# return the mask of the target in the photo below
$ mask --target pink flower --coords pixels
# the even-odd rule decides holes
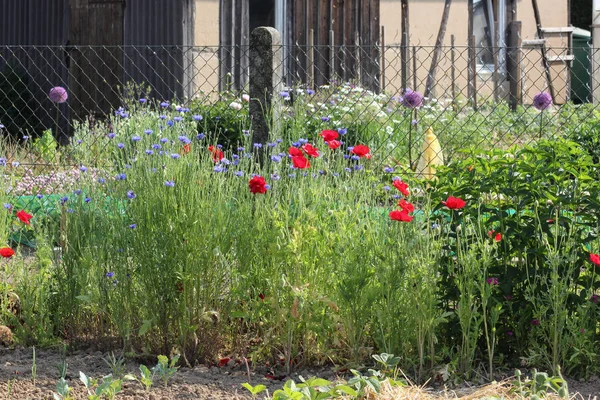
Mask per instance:
[[[499,284],[498,278],[494,277],[490,277],[492,278],[487,278],[486,281],[487,284],[490,285],[494,286]]]

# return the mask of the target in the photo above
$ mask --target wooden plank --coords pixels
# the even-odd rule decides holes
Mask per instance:
[[[317,35],[315,42],[318,51],[316,53],[316,68],[317,66],[316,79],[319,85],[329,84],[329,79],[328,50],[327,46],[329,35],[329,24],[330,20],[329,11],[330,7],[329,6],[330,0],[318,0],[318,13],[317,24],[315,28]]]
[[[443,43],[447,27],[450,9],[452,0],[445,0],[445,4],[437,37],[434,49],[430,68],[428,74],[425,91],[424,92],[424,97],[430,98],[433,92],[434,87],[435,83],[435,78],[438,62],[442,48]]]
[[[507,68],[509,80],[510,94],[510,105],[512,110],[515,111],[518,105],[522,103],[521,70],[521,35],[522,23],[519,21],[513,21],[509,24],[508,47]]]
[[[475,35],[470,37],[469,48],[473,48],[473,56],[470,61],[471,65],[471,70],[474,71],[471,83],[472,87],[472,91],[471,106],[476,112],[478,108],[477,89],[477,79],[476,62],[477,54],[476,39]]]
[[[401,72],[401,84],[402,86],[401,91],[404,92],[408,86],[408,81],[410,72],[409,61],[410,56],[409,55],[410,33],[409,30],[410,25],[409,18],[409,5],[408,0],[401,0]]]
[[[386,42],[385,41],[385,27],[381,26],[380,42],[381,44],[381,62],[380,60],[381,66],[381,79],[380,86],[382,91],[385,91],[386,83],[386,76],[385,72],[386,68],[385,49]]]
[[[553,103],[555,102],[555,93],[550,70],[546,48],[545,44],[541,45],[542,61],[544,66],[548,89],[550,93]],[[537,29],[537,34],[539,39],[544,39],[544,33],[542,29],[541,19],[537,0],[532,0],[532,6],[534,11],[534,15]]]
[[[467,4],[468,18],[468,24],[467,41],[468,45],[467,56],[467,68],[468,92],[467,96],[471,104],[473,104],[473,99],[475,95],[474,90],[473,82],[474,76],[476,72],[473,67],[475,64],[475,48],[471,44],[471,39],[474,33],[474,0],[468,0]]]
[[[293,41],[289,44],[293,46],[293,56],[295,63],[294,78],[300,82],[306,82],[306,49],[305,47],[307,42],[305,18],[306,17],[305,4],[305,0],[294,0],[292,16],[293,32],[294,32]]]
[[[380,34],[380,0],[370,0],[370,22],[371,20],[370,33],[372,50],[371,55],[371,74],[373,78],[372,89],[373,90],[378,93],[381,87],[381,65],[379,61],[381,57]]]
[[[314,90],[315,84],[315,74],[314,51],[314,30],[311,28],[309,31],[308,41],[307,48],[307,76],[308,84],[309,88],[313,88]]]
[[[456,63],[455,39],[455,35],[453,33],[451,36],[451,96],[452,100],[453,110],[456,111],[456,105],[457,107],[456,100],[456,66],[455,61]]]
[[[342,56],[343,52],[344,36],[344,28],[345,24],[343,14],[344,0],[333,0],[333,18],[334,22],[333,26],[334,36],[334,51],[335,73],[339,79],[343,79],[343,60]]]

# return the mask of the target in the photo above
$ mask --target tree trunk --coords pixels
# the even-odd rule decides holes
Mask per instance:
[[[445,0],[445,5],[439,30],[434,50],[425,88],[424,97],[429,98],[433,90],[435,83],[435,77],[438,63],[447,27],[449,15],[450,7],[453,0]]]

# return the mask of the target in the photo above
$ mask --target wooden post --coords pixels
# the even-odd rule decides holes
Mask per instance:
[[[417,66],[417,50],[416,46],[412,46],[412,57],[413,69],[412,73],[413,79],[413,89],[414,91],[418,91],[418,79],[417,75],[418,71]]]
[[[455,112],[456,110],[456,69],[455,62],[456,58],[455,51],[455,36],[453,33],[451,36],[451,91],[452,105]]]
[[[473,56],[470,62],[472,63],[471,68],[473,72],[471,84],[472,86],[472,91],[471,106],[476,112],[478,108],[477,97],[477,69],[476,71],[477,53],[478,53],[476,45],[476,38],[474,34],[470,39],[469,47],[473,49]]]
[[[443,12],[441,21],[432,58],[431,65],[428,74],[425,91],[424,93],[424,97],[429,98],[431,95],[434,88],[436,71],[446,31],[450,8],[452,0],[445,0],[445,7]]]
[[[499,96],[499,86],[500,82],[499,81],[500,77],[499,70],[499,59],[500,51],[499,40],[500,36],[499,31],[499,26],[496,22],[494,32],[494,39],[493,58],[494,64],[493,83],[494,87],[493,90],[494,102],[498,104]],[[498,3],[496,3],[495,15],[498,15]]]
[[[385,48],[385,31],[384,26],[381,26],[381,59],[380,64],[381,62],[381,91],[384,92],[385,90],[386,82],[385,68],[386,70]]]
[[[553,103],[555,102],[555,94],[547,55],[546,46],[543,42],[541,46],[542,59],[544,66],[548,87]],[[541,23],[541,19],[538,5],[537,0],[532,0],[532,5],[534,12],[535,19],[537,30],[538,39],[544,39],[544,36]]]
[[[308,86],[312,89],[314,89],[315,78],[314,71],[314,29],[310,29],[308,38],[307,61],[307,68]]]
[[[358,31],[355,31],[355,59],[356,77],[358,84],[362,84],[361,58],[360,39],[360,35]]]
[[[600,12],[599,14],[600,6],[600,0],[594,0],[592,11],[593,15],[592,24],[592,41],[593,45],[591,49],[591,74],[590,85],[592,92],[592,101],[595,106],[600,105]]]
[[[509,25],[507,67],[510,90],[510,105],[512,110],[515,111],[518,105],[522,103],[521,86],[521,31],[522,25],[521,21],[512,21]]]
[[[401,91],[404,92],[408,85],[410,69],[409,58],[409,45],[410,41],[409,24],[409,7],[408,0],[401,0],[401,71],[401,84],[402,86]]]

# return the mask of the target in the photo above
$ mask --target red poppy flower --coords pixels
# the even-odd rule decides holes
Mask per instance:
[[[442,201],[442,204],[446,206],[447,208],[455,210],[462,209],[466,204],[466,202],[462,199],[451,196],[450,195],[446,201]]]
[[[260,292],[259,297],[263,302],[265,298],[265,296],[262,292],[261,294]]]
[[[409,215],[407,210],[394,210],[389,213],[390,219],[396,221],[407,222],[411,222],[413,218],[413,217]]]
[[[502,234],[500,233],[496,233],[494,236],[495,231],[494,230],[490,230],[489,232],[488,230],[488,236],[491,237],[489,238],[494,237],[494,240],[497,242],[501,241],[502,237]]]
[[[289,150],[289,155],[293,157],[304,157],[304,153],[298,148],[294,147],[290,147]]]
[[[598,266],[600,266],[600,256],[598,254],[590,253],[590,261],[594,264]]]
[[[409,213],[412,212],[414,212],[414,205],[410,203],[404,199],[400,199],[402,200],[399,200],[398,205],[400,207],[405,211]]]
[[[326,143],[329,147],[330,149],[334,150],[340,147],[342,143],[340,141],[336,140],[330,140],[332,141],[327,141]]]
[[[21,210],[16,213],[17,218],[22,222],[27,225],[31,224],[30,223],[30,219],[33,218],[33,215],[29,214],[23,210]]]
[[[218,367],[223,367],[227,365],[231,359],[232,358],[226,357],[219,359]]]
[[[293,156],[292,159],[293,166],[299,169],[305,169],[310,167],[310,163],[303,155],[301,156]]]
[[[185,144],[182,149],[182,153],[185,154],[189,153],[191,150],[191,144]]]
[[[325,142],[329,142],[335,140],[339,138],[339,134],[337,131],[333,130],[324,130],[318,135],[322,136]]]
[[[306,144],[302,146],[302,149],[307,153],[305,154],[309,155],[314,158],[318,157],[319,155],[318,149],[309,143],[306,143]]]
[[[8,247],[3,247],[5,248],[0,248],[0,256],[5,257],[3,258],[8,258],[12,257],[15,253],[14,250]]]
[[[224,158],[224,154],[223,151],[218,148],[214,146],[210,145],[208,148],[209,152],[211,152],[213,156],[213,160],[215,163],[220,161]]]
[[[369,147],[365,145],[357,145],[355,146],[354,146],[351,152],[353,154],[358,156],[362,158],[363,157],[370,158],[371,156]]]
[[[265,180],[262,176],[258,175],[256,175],[250,179],[248,184],[251,192],[255,194],[259,193],[262,194],[266,193],[267,189],[266,181]]]
[[[397,179],[393,181],[393,186],[397,188],[404,196],[409,196],[409,194],[408,185],[399,179]]]

